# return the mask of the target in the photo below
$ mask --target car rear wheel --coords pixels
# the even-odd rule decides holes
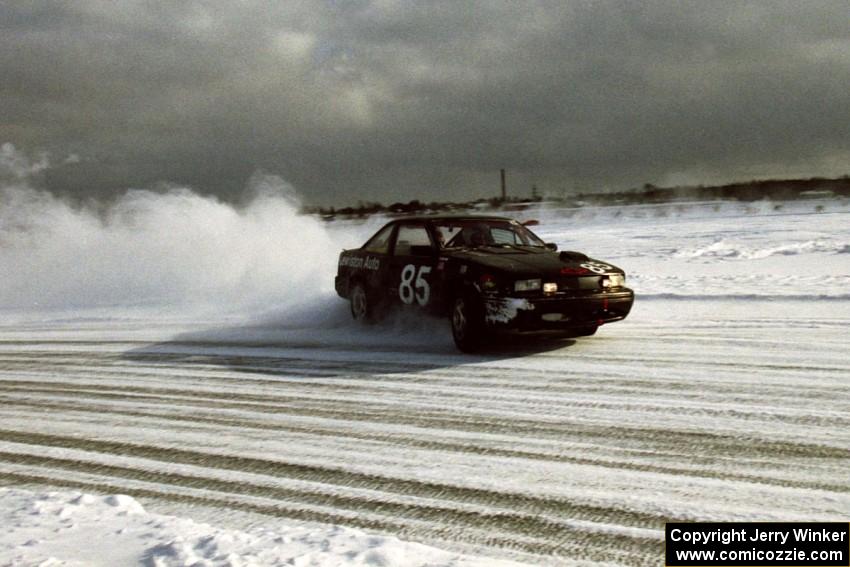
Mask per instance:
[[[452,304],[451,315],[451,321],[453,338],[456,345],[462,352],[474,352],[481,347],[484,337],[484,326],[483,313],[480,302],[468,295],[462,295],[455,298]]]
[[[374,308],[364,285],[360,283],[356,283],[352,289],[350,295],[350,307],[352,316],[354,320],[363,323],[371,322],[374,317]]]

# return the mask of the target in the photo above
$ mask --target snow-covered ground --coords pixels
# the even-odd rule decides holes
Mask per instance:
[[[293,527],[279,521],[270,521],[262,527],[248,532],[217,527],[184,518],[148,513],[134,498],[124,495],[96,496],[79,492],[34,492],[20,489],[0,488],[0,507],[5,533],[0,542],[0,562],[5,565],[40,565],[45,567],[64,565],[151,565],[157,567],[219,565],[250,566],[289,565],[297,567],[328,566],[384,567],[394,565],[464,567],[512,566],[510,562],[466,557],[419,544],[401,541],[394,537],[370,535],[357,530],[340,527]]]
[[[575,562],[658,565],[665,520],[848,520],[850,504],[850,204],[839,199],[780,203],[705,203],[522,212],[541,221],[535,232],[566,249],[580,250],[625,268],[638,299],[628,320],[601,329],[595,337],[565,341],[517,341],[473,357],[455,352],[446,322],[399,316],[376,328],[357,328],[331,287],[338,249],[361,243],[379,221],[318,223],[283,215],[307,240],[277,256],[268,238],[255,251],[248,245],[264,228],[285,238],[259,208],[218,215],[229,231],[210,244],[193,228],[195,207],[186,195],[179,207],[179,239],[160,238],[143,247],[163,211],[135,202],[131,223],[119,214],[102,224],[57,203],[28,205],[34,216],[45,207],[85,241],[62,242],[30,223],[16,235],[0,234],[0,267],[8,276],[0,287],[6,306],[0,328],[0,479],[0,523],[15,527],[0,536],[0,563],[59,561],[111,564],[159,563],[261,564],[467,565],[497,558],[544,565]],[[78,263],[99,248],[109,252],[80,268]],[[187,266],[156,258],[168,255],[170,245]],[[193,277],[199,280],[199,292],[186,301]],[[25,277],[13,272],[26,256]],[[207,214],[225,205],[202,203]],[[159,280],[168,297],[154,294]],[[50,262],[61,253],[61,270]]]

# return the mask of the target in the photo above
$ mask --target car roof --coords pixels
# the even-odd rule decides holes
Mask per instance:
[[[453,215],[426,215],[412,216],[395,219],[391,222],[395,223],[410,222],[423,222],[446,221],[462,221],[466,220],[473,221],[491,220],[502,221],[510,221],[515,220],[509,217],[490,215],[451,214]]]

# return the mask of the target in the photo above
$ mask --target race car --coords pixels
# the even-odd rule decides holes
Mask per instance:
[[[556,243],[546,243],[520,222],[505,216],[412,216],[392,221],[381,228],[360,248],[340,252],[335,288],[339,296],[349,300],[353,319],[363,322],[375,322],[392,306],[416,308],[436,315],[449,317],[454,341],[460,351],[473,352],[485,345],[492,334],[498,331],[530,332],[558,331],[571,336],[592,336],[601,325],[624,319],[632,307],[635,293],[625,286],[625,273],[620,268],[573,251],[558,252]]]

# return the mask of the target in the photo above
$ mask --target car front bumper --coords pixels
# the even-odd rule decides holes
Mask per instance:
[[[570,329],[581,327],[596,326],[624,319],[630,312],[634,299],[634,292],[626,287],[615,291],[584,294],[555,294],[551,296],[521,297],[484,297],[485,321],[489,326],[522,331]]]

